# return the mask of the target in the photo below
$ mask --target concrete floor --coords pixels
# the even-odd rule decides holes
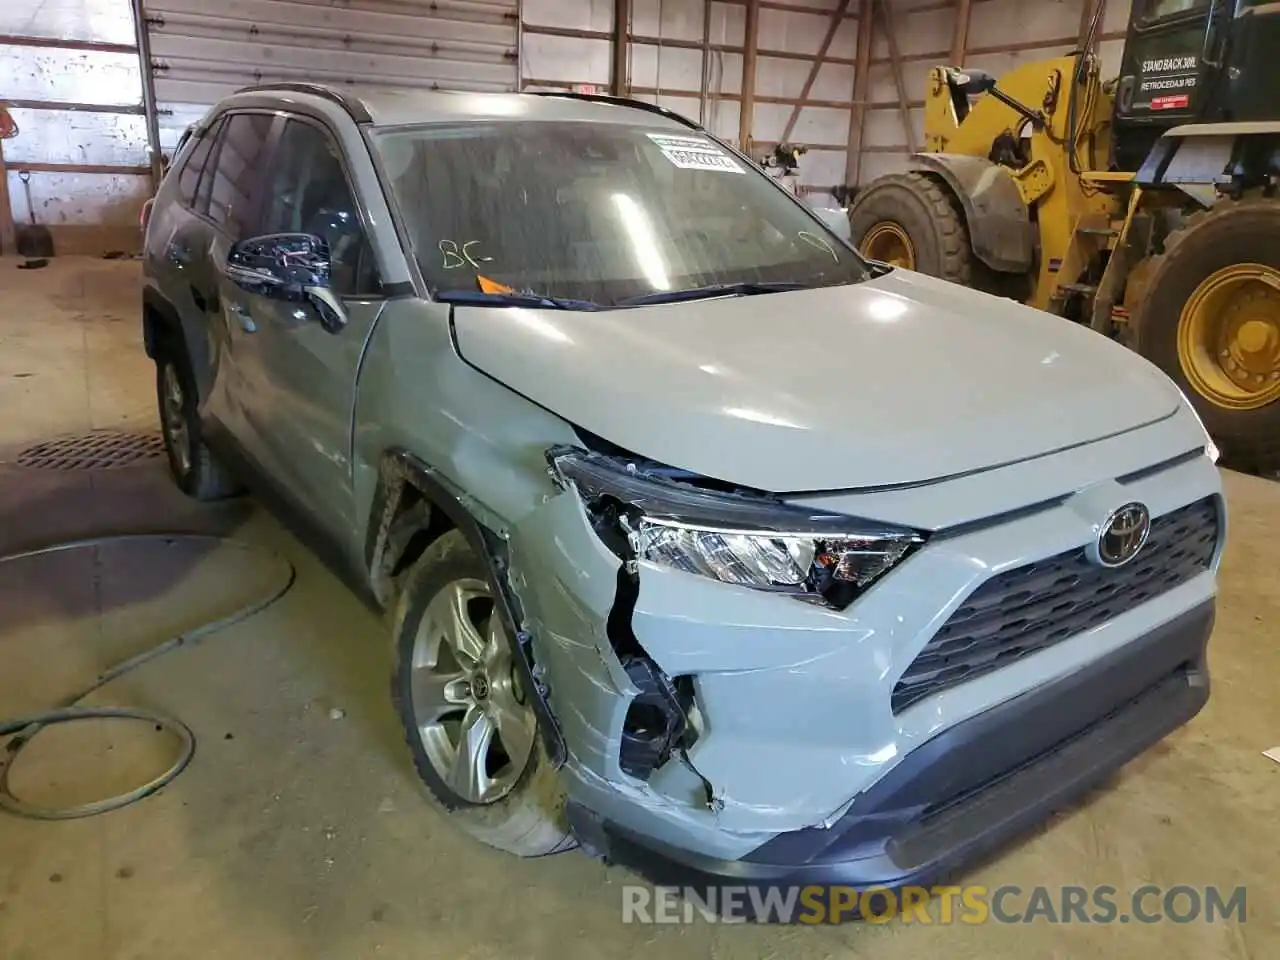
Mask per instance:
[[[201,530],[228,534],[282,551],[298,565],[297,585],[283,600],[251,620],[153,663],[100,691],[88,702],[146,707],[183,718],[200,739],[195,761],[169,789],[122,811],[82,820],[43,824],[0,814],[0,957],[13,960],[74,956],[171,960],[409,957],[718,958],[1074,958],[1088,955],[1175,958],[1260,958],[1280,955],[1280,827],[1280,765],[1260,755],[1280,742],[1280,584],[1280,484],[1228,474],[1233,536],[1222,574],[1222,604],[1213,646],[1214,697],[1197,721],[1124,770],[1110,787],[967,879],[987,887],[1108,884],[1124,892],[1145,884],[1248,887],[1248,922],[1143,925],[854,925],[802,928],[711,925],[641,926],[620,923],[624,872],[573,853],[537,862],[515,861],[464,839],[419,798],[388,703],[386,648],[382,626],[272,521],[243,502],[212,509],[188,503],[170,488],[160,461],[98,473],[47,472],[17,467],[8,454],[37,439],[99,427],[153,430],[153,374],[141,351],[136,303],[137,263],[60,259],[45,270],[22,272],[0,259],[0,497],[0,553],[74,536],[125,530]],[[271,578],[267,562],[225,548],[143,545],[109,547],[0,567],[0,717],[47,707],[92,680],[100,669],[181,629],[235,608]],[[78,802],[132,785],[166,767],[173,750],[165,735],[116,722],[51,729],[14,765],[13,785],[31,801]]]

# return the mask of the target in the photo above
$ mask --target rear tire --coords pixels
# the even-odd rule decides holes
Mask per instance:
[[[968,286],[973,281],[973,257],[968,229],[958,205],[948,191],[936,181],[922,174],[912,173],[887,175],[875,181],[859,193],[849,212],[852,244],[871,259],[884,260],[874,250],[900,231],[910,243],[910,262],[901,262],[897,265],[948,281]]]
[[[241,488],[237,480],[217,459],[204,441],[198,413],[195,379],[185,347],[171,334],[160,343],[156,358],[156,385],[158,412],[171,476],[178,487],[188,496],[201,501],[216,501],[236,495]]]
[[[552,765],[539,734],[537,717],[513,677],[510,658],[517,655],[495,620],[488,567],[460,531],[451,530],[433,542],[409,572],[394,617],[392,697],[416,771],[429,800],[467,834],[488,845],[520,857],[537,857],[565,851],[576,846],[565,816],[566,795],[557,770]],[[475,657],[459,657],[449,637],[470,636],[464,629],[443,630],[433,645],[429,636],[446,623],[440,612],[479,609],[468,616],[479,640],[493,640],[494,647]],[[459,762],[464,730],[475,712],[487,726],[487,739],[479,752],[481,776],[467,775]],[[503,720],[516,719],[518,735],[508,738]],[[485,692],[477,693],[477,676],[484,677]],[[453,590],[464,600],[460,605],[451,598]]]
[[[1280,470],[1280,397],[1271,385],[1280,386],[1280,292],[1268,283],[1243,276],[1232,281],[1233,269],[1255,264],[1274,281],[1280,280],[1280,202],[1254,195],[1239,201],[1222,200],[1210,210],[1194,215],[1166,239],[1164,253],[1152,259],[1143,298],[1133,312],[1131,337],[1134,348],[1170,376],[1191,400],[1229,465],[1264,472]],[[1237,391],[1227,373],[1230,368],[1238,379],[1248,368],[1235,356],[1244,336],[1229,333],[1233,317],[1251,322],[1250,336],[1264,347],[1242,358],[1254,368],[1244,391]],[[1214,281],[1225,278],[1240,291],[1223,302],[1204,298]]]

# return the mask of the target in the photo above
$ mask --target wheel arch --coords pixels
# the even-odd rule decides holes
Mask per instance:
[[[476,505],[457,487],[413,453],[401,447],[385,451],[379,464],[379,477],[371,507],[365,545],[365,564],[373,596],[384,610],[392,609],[397,601],[397,575],[411,564],[439,537],[452,530],[460,531],[488,568],[500,617],[527,690],[534,691],[534,704],[544,745],[552,764],[559,767],[567,757],[562,731],[548,704],[546,685],[534,675],[530,635],[526,629],[518,597],[511,588],[507,576],[509,565],[505,531],[495,518],[476,518]]]
[[[159,343],[168,335],[181,330],[181,324],[178,313],[154,286],[148,285],[143,288],[142,298],[143,304],[142,326],[144,351],[147,357],[153,360],[157,359]]]
[[[984,158],[953,154],[922,154],[914,154],[909,161],[909,170],[929,175],[942,182],[959,203],[967,225],[974,255],[990,269],[1003,273],[1027,273],[1034,268],[1035,238],[1028,208],[1012,175],[1003,167]]]
[[[144,351],[148,358],[158,361],[161,343],[174,339],[181,343],[187,355],[196,383],[197,395],[202,398],[207,394],[211,375],[207,340],[188,322],[184,322],[179,311],[156,285],[149,283],[142,288],[142,327]]]

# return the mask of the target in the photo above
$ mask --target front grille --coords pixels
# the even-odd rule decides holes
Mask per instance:
[[[1191,579],[1210,567],[1218,538],[1219,522],[1217,500],[1211,497],[1153,520],[1147,543],[1137,558],[1119,569],[1091,564],[1083,547],[1001,573],[980,586],[934,635],[894,687],[890,703],[895,714],[924,698],[997,670],[1096,626]]]

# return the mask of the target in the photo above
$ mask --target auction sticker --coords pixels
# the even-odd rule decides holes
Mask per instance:
[[[719,172],[746,173],[732,156],[726,153],[713,141],[699,137],[651,133],[647,135],[659,148],[668,161],[678,168]]]

